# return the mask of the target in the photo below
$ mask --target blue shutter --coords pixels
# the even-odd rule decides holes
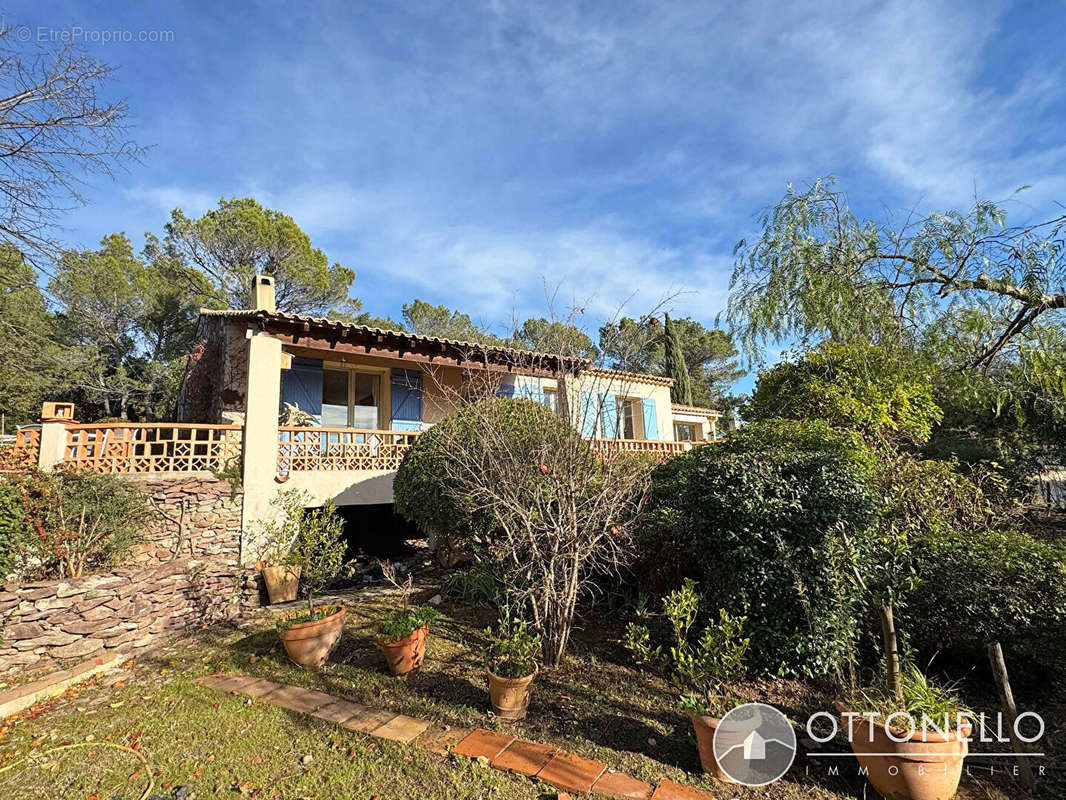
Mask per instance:
[[[297,406],[301,410],[314,416],[317,421],[321,422],[323,388],[323,369],[321,360],[303,358],[293,358],[291,369],[282,371],[282,402]]]
[[[422,430],[423,399],[422,374],[419,370],[392,369],[390,382],[391,394],[391,430]]]
[[[617,438],[619,434],[618,427],[618,407],[616,399],[613,394],[604,394],[602,397],[601,412],[601,429],[603,438]]]
[[[658,440],[656,403],[654,398],[644,398],[642,401],[642,411],[645,439],[650,440]]]
[[[501,383],[498,388],[496,394],[500,397],[505,397],[512,398],[515,394],[515,384]]]
[[[597,411],[592,393],[588,392],[581,392],[581,408],[578,410],[581,418],[582,432],[584,437],[590,438],[594,437],[596,432],[596,423]]]

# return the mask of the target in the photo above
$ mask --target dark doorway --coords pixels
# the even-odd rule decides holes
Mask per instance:
[[[417,551],[409,545],[406,540],[425,538],[418,530],[395,512],[392,504],[360,505],[339,506],[337,510],[345,521],[344,533],[348,543],[347,559],[369,556],[397,560],[411,557]]]

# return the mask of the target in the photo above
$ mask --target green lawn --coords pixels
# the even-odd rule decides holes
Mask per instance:
[[[453,757],[443,759],[416,748],[376,739],[272,706],[216,692],[196,685],[195,679],[216,670],[233,671],[323,690],[338,696],[451,725],[505,729],[520,736],[560,746],[652,782],[664,777],[700,786],[721,797],[824,800],[873,796],[857,779],[829,776],[800,757],[784,781],[761,789],[725,788],[701,775],[690,723],[674,707],[674,694],[665,682],[626,667],[616,644],[619,630],[594,628],[591,622],[576,635],[571,658],[563,668],[538,676],[528,720],[515,723],[501,722],[487,713],[487,688],[478,654],[489,611],[446,601],[429,640],[425,669],[415,681],[390,678],[373,638],[373,623],[393,602],[387,597],[352,599],[345,635],[330,664],[320,672],[301,669],[286,659],[268,617],[241,631],[210,631],[175,642],[136,663],[135,677],[113,689],[114,677],[97,680],[11,727],[0,742],[0,763],[15,767],[0,774],[0,796],[14,798],[141,797],[149,770],[161,796],[187,784],[201,798],[215,795],[290,798],[460,798],[540,798],[548,788]],[[831,706],[832,690],[807,682],[759,681],[740,687],[749,699],[773,702],[796,719]],[[41,755],[51,747],[88,740],[136,745],[151,766],[147,771],[133,753],[95,746]],[[968,781],[959,797],[973,799],[1015,796],[1009,786]],[[15,762],[31,753],[32,762]]]

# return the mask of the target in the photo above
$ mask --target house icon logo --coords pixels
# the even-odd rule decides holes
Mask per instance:
[[[776,708],[762,703],[748,703],[735,708],[723,717],[713,736],[713,748],[718,765],[731,779],[740,784],[753,787],[764,786],[781,778],[792,765],[797,751],[796,735],[786,716]]]

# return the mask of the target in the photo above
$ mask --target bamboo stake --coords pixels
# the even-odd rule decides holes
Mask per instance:
[[[1009,728],[1012,744],[1016,753],[1022,780],[1027,789],[1032,790],[1034,786],[1034,778],[1028,757],[1021,755],[1023,743],[1018,740],[1015,727],[1017,716],[1017,710],[1010,683],[1000,642],[996,642],[988,645],[988,652],[993,673],[999,690],[1001,705],[1009,723]]]

